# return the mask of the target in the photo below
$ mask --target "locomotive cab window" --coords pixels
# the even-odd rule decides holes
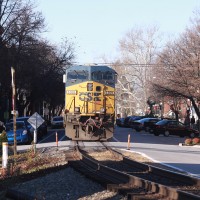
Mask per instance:
[[[108,71],[109,72],[104,72],[103,75],[103,79],[106,80],[114,80],[113,75],[113,73]]]
[[[89,75],[88,71],[83,70],[77,71],[79,70],[72,70],[74,71],[69,71],[67,75],[67,79],[68,81],[77,80],[87,80],[89,76]]]
[[[98,71],[94,72],[92,74],[92,79],[95,80],[102,80],[102,72]]]
[[[105,83],[109,85],[114,85],[115,81],[115,74],[113,72],[109,71],[103,71],[105,72],[98,71],[94,71],[96,72],[92,72],[92,80],[101,82],[101,83],[105,84]]]

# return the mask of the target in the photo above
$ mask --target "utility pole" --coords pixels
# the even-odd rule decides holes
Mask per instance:
[[[15,103],[16,105],[16,99],[15,101],[16,96],[15,83],[15,70],[12,66],[11,68],[12,84],[12,104],[13,112],[12,110],[13,114],[12,112],[13,116],[13,123],[14,139],[14,155],[17,155],[17,147],[16,132],[16,107]]]
[[[0,22],[1,22],[1,18],[2,10],[2,6],[3,0],[0,0]],[[1,26],[1,23],[0,24]]]
[[[1,35],[3,30],[1,29],[3,29],[1,25],[2,13],[2,4],[3,0],[0,0],[0,37],[1,39]]]

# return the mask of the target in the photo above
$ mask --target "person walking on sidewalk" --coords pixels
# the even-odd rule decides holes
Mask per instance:
[[[194,130],[195,126],[195,119],[193,115],[190,122],[191,124],[191,128],[193,128]]]

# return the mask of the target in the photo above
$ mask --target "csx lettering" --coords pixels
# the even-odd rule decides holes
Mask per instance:
[[[79,99],[82,101],[92,101],[93,99],[92,95],[94,95],[94,101],[101,101],[100,97],[98,97],[102,94],[100,93],[95,92],[94,94],[91,92],[80,92],[79,95]]]
[[[81,92],[79,95],[79,99],[82,101],[91,101],[92,99],[92,93],[90,92]]]

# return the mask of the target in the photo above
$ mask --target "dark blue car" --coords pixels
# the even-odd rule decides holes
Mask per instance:
[[[16,124],[16,136],[17,144],[30,144],[32,140],[32,138],[30,134],[29,128],[27,126],[24,121],[17,121]],[[6,135],[7,133],[8,144],[14,144],[14,137],[13,122],[12,122],[5,124],[6,128]]]

